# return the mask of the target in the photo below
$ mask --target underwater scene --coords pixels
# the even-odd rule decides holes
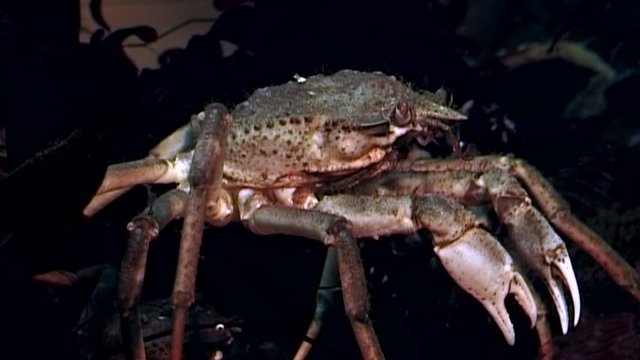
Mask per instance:
[[[640,2],[628,0],[396,0],[305,0],[101,0],[25,1],[11,0],[0,3],[0,285],[0,359],[138,360],[221,359],[319,360],[330,359],[521,359],[640,359],[640,121],[635,111],[640,79]]]

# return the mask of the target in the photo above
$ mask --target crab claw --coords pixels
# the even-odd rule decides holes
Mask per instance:
[[[510,256],[498,241],[485,231],[478,228],[471,228],[455,241],[441,244],[436,243],[435,250],[445,268],[458,285],[479,301],[491,315],[501,330],[507,342],[512,346],[515,341],[514,329],[504,303],[507,294],[513,294],[530,319],[532,328],[537,320],[537,307],[533,296],[523,277],[516,269]]]
[[[569,321],[569,313],[561,283],[563,283],[569,291],[573,302],[573,325],[576,326],[580,316],[581,306],[579,290],[568,252],[564,243],[541,213],[529,204],[523,203],[505,216],[504,221],[508,228],[509,234],[516,248],[525,262],[543,278],[550,292],[559,316],[563,334],[567,334]]]

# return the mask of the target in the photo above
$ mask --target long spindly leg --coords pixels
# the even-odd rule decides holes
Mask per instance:
[[[188,151],[193,148],[205,118],[204,113],[203,111],[197,115],[193,116],[190,122],[169,135],[150,151],[149,156],[145,159],[122,163],[109,166],[102,183],[96,194],[83,211],[84,215],[90,217],[134,186],[139,184],[178,183],[183,182],[187,177],[191,155]]]
[[[617,284],[640,302],[640,276],[622,257],[599,236],[572,214],[568,205],[545,178],[534,168],[524,161],[506,156],[485,156],[466,160],[422,161],[406,162],[399,165],[400,173],[421,173],[426,176],[432,173],[449,173],[457,171],[470,172],[479,174],[488,172],[493,169],[503,169],[525,184],[535,202],[547,219],[562,233],[572,240],[576,245],[589,254]],[[474,190],[475,184],[470,188],[471,192],[465,193],[464,185],[459,185],[455,188],[449,184],[430,184],[425,187],[444,185],[447,189],[447,193],[463,198],[478,195]]]
[[[109,166],[102,184],[94,197],[83,211],[85,216],[91,216],[132,187],[141,184],[180,183],[186,181],[191,158],[191,153],[183,153],[172,160],[158,159],[146,159],[123,163]]]
[[[227,144],[227,135],[232,120],[223,105],[209,105],[205,110],[203,123],[196,145],[189,176],[190,189],[186,206],[176,274],[172,297],[172,302],[174,307],[171,356],[171,360],[178,360],[182,358],[183,341],[188,309],[194,300],[195,284],[199,255],[208,197],[219,194],[222,190],[223,163]]]
[[[280,233],[301,236],[321,241],[328,245],[334,246],[336,250],[340,279],[342,287],[345,310],[350,321],[363,358],[369,360],[376,360],[384,358],[369,315],[369,301],[365,275],[359,253],[359,249],[351,231],[351,225],[343,217],[316,211],[277,207],[263,206],[253,212],[244,223],[253,231],[260,234],[269,234]]]
[[[296,354],[293,360],[304,360],[308,355],[316,338],[321,330],[326,311],[333,306],[340,291],[337,256],[335,247],[328,247],[321,278],[316,295],[316,306],[312,321],[305,335],[305,337]]]
[[[167,192],[158,198],[141,214],[136,217],[128,224],[129,236],[128,245],[121,264],[118,287],[118,306],[121,316],[121,333],[127,359],[145,360],[145,353],[141,325],[137,309],[144,279],[149,245],[152,240],[156,238],[160,230],[172,220],[182,216],[187,196],[185,192],[177,189]]]
[[[479,301],[492,316],[509,344],[513,344],[515,340],[514,329],[504,303],[505,298],[508,294],[512,294],[530,318],[532,328],[537,322],[537,307],[533,296],[523,277],[517,269],[511,257],[495,238],[481,227],[481,222],[470,212],[453,200],[436,195],[417,196],[405,195],[392,196],[338,195],[324,197],[314,209],[333,214],[339,214],[351,222],[355,237],[375,237],[388,234],[413,233],[422,228],[428,229],[433,236],[435,252],[450,275],[461,287]]]

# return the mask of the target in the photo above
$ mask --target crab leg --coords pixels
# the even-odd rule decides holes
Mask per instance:
[[[505,297],[509,294],[513,294],[530,319],[532,328],[536,324],[537,308],[533,296],[523,277],[517,270],[510,256],[495,238],[481,227],[478,219],[461,205],[450,199],[435,195],[421,196],[377,196],[355,195],[325,196],[314,209],[333,214],[339,214],[351,222],[354,234],[358,237],[375,237],[388,234],[413,233],[422,228],[428,229],[433,235],[434,249],[445,268],[458,285],[479,301],[492,316],[509,344],[513,344],[515,340],[513,326],[504,304]]]
[[[222,183],[224,154],[227,146],[227,134],[231,123],[231,119],[223,105],[215,104],[207,107],[204,113],[204,119],[195,150],[189,175],[190,190],[187,201],[181,238],[177,269],[172,297],[172,302],[174,306],[171,359],[178,360],[182,358],[183,341],[188,309],[194,300],[195,286],[195,281],[205,218],[205,208],[207,204],[207,195],[221,190]]]
[[[118,287],[118,306],[121,316],[121,331],[127,360],[128,359],[145,360],[145,352],[140,321],[137,308],[145,275],[147,256],[150,242],[157,237],[160,230],[172,220],[182,216],[187,196],[185,192],[176,189],[168,192],[157,198],[149,208],[135,218],[128,224],[129,236],[128,245],[121,263]]]
[[[108,167],[104,180],[95,196],[85,208],[83,212],[85,216],[91,216],[135,185],[144,184],[177,183],[183,182],[187,177],[187,173],[191,156],[190,152],[177,155],[175,159],[171,160],[159,159],[145,159],[113,165]]]
[[[554,276],[556,273],[570,291],[573,302],[573,324],[576,325],[579,319],[581,306],[578,287],[566,246],[552,228],[541,213],[532,206],[526,192],[519,184],[516,179],[503,170],[493,169],[477,178],[476,185],[487,190],[498,215],[501,220],[507,227],[510,236],[514,241],[516,247],[529,267],[533,268],[545,281],[556,307],[560,320],[563,334],[567,334],[569,314],[561,286]]]
[[[432,161],[426,160],[401,162],[393,173],[357,188],[353,192],[357,194],[423,194],[436,193],[456,198],[460,202],[469,205],[492,202],[497,214],[507,226],[510,234],[523,257],[544,279],[551,293],[559,315],[563,332],[568,328],[568,310],[559,284],[553,276],[558,276],[570,290],[574,304],[574,325],[578,320],[580,308],[577,286],[566,248],[545,219],[531,204],[531,200],[516,178],[524,183],[543,212],[558,229],[574,241],[603,267],[610,277],[635,298],[640,301],[640,289],[638,275],[608,244],[570,213],[568,206],[545,179],[532,167],[523,161],[505,157],[490,156],[464,160]],[[552,356],[551,336],[545,313],[541,316],[536,326],[541,343],[540,354],[547,359]]]
[[[205,118],[203,112],[192,117],[190,122],[172,133],[163,140],[150,151],[149,156],[145,159],[117,164],[109,166],[102,183],[94,197],[83,211],[84,215],[90,217],[134,186],[140,184],[179,183],[186,180],[191,154],[187,153],[194,145]]]
[[[462,202],[473,204],[491,202],[499,218],[506,226],[516,248],[525,262],[543,278],[551,294],[559,316],[562,330],[566,335],[569,322],[569,316],[566,301],[558,278],[568,287],[573,303],[573,325],[578,323],[581,305],[577,283],[566,247],[562,241],[539,211],[533,206],[526,192],[513,176],[498,167],[481,174],[463,171],[394,174],[367,187],[364,193],[385,193],[390,192],[394,194],[429,193],[445,194],[456,197]]]
[[[342,285],[344,305],[346,313],[350,321],[363,358],[369,360],[385,359],[368,314],[370,306],[364,271],[356,241],[351,231],[351,224],[339,215],[332,215],[318,211],[279,207],[263,206],[253,212],[249,218],[245,220],[245,224],[254,232],[260,234],[272,234],[279,233],[300,236],[321,241],[336,248],[340,280]],[[312,322],[311,328],[315,327]]]
[[[321,329],[326,311],[335,303],[337,294],[340,290],[337,255],[334,247],[328,247],[321,279],[318,288],[316,298],[316,306],[313,319],[306,333],[305,337],[296,354],[293,360],[302,360],[307,357],[315,340]]]
[[[542,212],[557,229],[575,242],[579,247],[590,255],[618,285],[627,291],[631,296],[640,302],[640,277],[636,271],[613,249],[600,237],[574,216],[571,212],[568,205],[543,176],[534,168],[523,160],[519,160],[506,156],[485,156],[473,158],[469,160],[459,159],[440,161],[426,161],[404,162],[398,166],[400,172],[419,173],[429,176],[431,172],[453,172],[458,171],[478,173],[485,173],[492,169],[498,168],[506,171],[524,183],[529,190],[531,195]],[[475,185],[470,188],[471,192],[461,193],[462,187],[454,188],[450,185],[445,193],[465,199],[473,195]],[[427,187],[433,185],[424,183]]]

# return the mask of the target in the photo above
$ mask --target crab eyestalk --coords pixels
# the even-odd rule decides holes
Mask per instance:
[[[391,112],[389,117],[393,125],[405,128],[410,128],[410,132],[420,145],[424,146],[434,141],[441,136],[445,135],[445,142],[454,148],[454,153],[459,154],[459,143],[456,136],[451,129],[451,126],[467,118],[464,114],[426,98],[418,97],[409,102],[403,101],[399,101]]]
[[[390,117],[393,124],[397,126],[405,126],[411,122],[414,118],[413,111],[407,102],[401,101],[396,106],[392,112]]]

